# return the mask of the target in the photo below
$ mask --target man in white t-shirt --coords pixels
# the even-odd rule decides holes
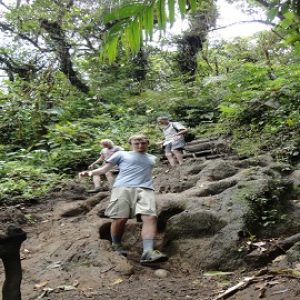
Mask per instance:
[[[161,129],[162,129],[164,137],[164,141],[160,143],[164,146],[166,156],[171,166],[174,167],[178,163],[180,166],[183,162],[182,151],[185,145],[184,135],[188,132],[188,129],[178,122],[171,122],[168,117],[159,117],[157,120]]]
[[[105,161],[118,151],[123,150],[125,150],[123,148],[119,146],[115,146],[113,142],[111,140],[107,139],[102,139],[104,140],[99,141],[103,148],[100,153],[100,157],[87,168],[92,169],[99,167],[96,165],[101,162]],[[89,190],[89,192],[98,192],[102,190],[101,185],[101,180],[100,175],[95,175],[92,177],[94,185],[94,189],[93,190]],[[112,171],[114,170],[112,170],[105,173],[105,175],[110,185],[112,187],[115,177]]]
[[[133,151],[120,151],[112,155],[101,168],[91,171],[84,171],[79,173],[79,177],[91,176],[98,174],[105,174],[115,166],[119,167],[120,171],[113,185],[110,201],[106,210],[105,214],[113,220],[111,227],[111,231],[112,249],[121,255],[128,255],[122,246],[122,238],[127,220],[134,217],[143,222],[141,234],[143,241],[143,252],[140,261],[142,264],[168,261],[168,256],[158,250],[154,250],[155,238],[157,231],[157,218],[156,203],[153,184],[152,171],[155,163],[156,157],[147,153],[149,142],[148,137],[143,134],[138,134],[130,137],[129,142]]]

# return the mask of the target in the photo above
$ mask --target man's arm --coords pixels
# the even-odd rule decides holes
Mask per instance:
[[[178,137],[180,135],[183,135],[188,132],[188,129],[186,128],[182,129],[180,129],[177,133]]]
[[[172,125],[175,130],[177,130],[177,134],[176,135],[178,136],[186,134],[189,130],[188,128],[184,127],[181,123],[177,122],[172,122]]]
[[[105,165],[97,169],[90,171],[84,171],[79,173],[79,177],[91,176],[96,175],[104,174],[111,170],[114,166],[112,163],[107,162],[107,163],[103,164]]]
[[[94,166],[98,163],[102,161],[104,161],[104,157],[102,154],[99,158],[88,167],[90,169],[94,168]]]

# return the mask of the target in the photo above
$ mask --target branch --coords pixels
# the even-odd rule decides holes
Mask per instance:
[[[17,0],[16,7],[17,8],[19,8],[21,3],[21,0]]]
[[[89,93],[89,88],[79,77],[76,71],[74,70],[72,61],[71,56],[69,51],[71,47],[66,40],[64,32],[59,23],[50,21],[43,18],[40,23],[41,27],[46,30],[54,43],[56,48],[56,52],[60,63],[60,69],[66,76],[70,81],[70,83],[84,93]]]
[[[18,36],[20,39],[25,40],[29,42],[39,50],[42,52],[51,52],[52,50],[45,49],[40,47],[38,43],[36,41],[24,34],[19,32],[16,32],[10,25],[6,23],[0,22],[0,29],[2,29],[4,31],[8,31]]]
[[[268,21],[260,20],[251,20],[247,21],[241,21],[228,24],[223,26],[210,29],[207,31],[209,32],[223,29],[240,24],[249,23],[263,23],[261,24],[276,26],[276,24]]]
[[[253,277],[248,277],[244,278],[244,279],[234,286],[229,288],[224,292],[213,299],[214,300],[216,300],[225,299],[229,297],[238,291],[245,288],[250,284],[256,279],[256,276],[251,276]]]
[[[82,36],[85,41],[87,42],[87,46],[88,46],[90,51],[91,50],[94,52],[98,51],[93,47],[93,45],[91,41],[90,41],[88,37],[84,36]]]
[[[0,68],[1,69],[7,72],[9,75],[10,80],[13,81],[13,77],[12,74],[17,74],[23,79],[27,81],[31,81],[30,80],[34,74],[38,72],[43,66],[39,68],[38,68],[34,65],[38,62],[38,57],[35,62],[31,62],[22,64],[23,65],[19,64],[10,57],[7,55],[1,55],[0,57],[0,61],[4,66]]]
[[[0,1],[0,4],[8,10],[10,10],[10,7],[6,5],[3,1]]]
[[[270,30],[275,34],[281,39],[283,40],[284,38],[284,36],[283,36],[277,31],[273,29]]]

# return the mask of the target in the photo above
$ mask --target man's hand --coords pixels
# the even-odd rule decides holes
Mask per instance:
[[[87,169],[93,169],[95,166],[95,164],[93,163],[87,167],[89,168]]]
[[[163,145],[164,141],[160,141],[156,143],[156,145],[161,147]]]
[[[89,171],[83,171],[78,174],[79,176],[79,178],[84,177],[91,176],[91,172]]]

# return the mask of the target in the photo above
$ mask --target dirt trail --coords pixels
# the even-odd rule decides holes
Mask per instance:
[[[12,218],[16,212],[27,222],[21,226],[28,234],[27,240],[23,243],[21,251],[23,272],[22,293],[22,300],[55,299],[131,299],[147,300],[170,299],[187,299],[212,300],[229,288],[240,282],[243,278],[255,275],[256,271],[248,272],[242,270],[226,273],[205,272],[196,264],[192,266],[185,261],[186,253],[168,253],[170,257],[169,261],[160,265],[150,267],[140,265],[141,244],[140,235],[141,225],[132,220],[127,225],[126,233],[124,237],[125,244],[129,249],[128,260],[111,251],[109,236],[110,219],[102,218],[102,213],[107,204],[109,197],[109,192],[102,192],[90,197],[85,192],[78,182],[74,182],[60,190],[49,195],[46,200],[31,206],[22,205],[11,209]],[[265,272],[252,281],[249,286],[233,294],[229,299],[241,300],[254,299],[300,299],[300,290],[299,279],[287,274],[273,274]],[[169,177],[168,165],[162,163],[155,173],[156,178],[161,176],[161,183]],[[158,236],[157,243],[158,247],[165,251],[163,241],[163,232]],[[187,180],[183,179],[178,180],[178,186],[183,189],[189,188]],[[167,271],[160,278],[156,273],[159,268]],[[3,268],[1,264],[0,269],[0,285],[3,281]],[[170,174],[176,179],[176,174],[180,174],[180,170]],[[187,154],[187,159],[197,159],[195,155],[191,158]],[[160,193],[166,193],[163,187]],[[197,249],[190,253],[196,254]]]
[[[20,207],[23,213],[30,222],[23,227],[28,234],[28,238],[22,246],[21,252],[23,272],[22,298],[27,300],[38,299],[180,299],[185,298],[198,299],[207,298],[212,292],[212,287],[217,288],[219,282],[202,277],[198,274],[191,274],[189,270],[177,269],[177,262],[171,258],[169,262],[151,267],[146,267],[139,264],[140,253],[135,252],[138,246],[129,252],[128,262],[114,253],[110,251],[110,242],[99,239],[99,234],[97,229],[100,224],[93,212],[83,216],[65,217],[60,216],[63,211],[70,211],[70,207],[79,204],[80,200],[73,202],[61,200],[57,202],[49,202],[29,207]],[[159,267],[167,270],[167,277],[162,279],[157,277],[154,273]],[[3,270],[1,265],[1,283],[3,279]]]
[[[95,223],[91,223],[91,216],[64,218],[58,217],[64,209],[70,209],[70,201],[60,201],[55,203],[48,203],[31,207],[25,207],[21,210],[26,216],[31,218],[31,224],[26,225],[24,229],[28,232],[28,239],[24,243],[21,250],[23,271],[22,298],[26,300],[41,299],[55,300],[60,299],[101,299],[105,300],[112,299],[144,300],[173,299],[213,299],[223,291],[239,282],[243,278],[254,274],[236,272],[231,274],[220,273],[220,275],[187,269],[178,268],[178,258],[173,259],[171,255],[169,262],[151,267],[147,267],[139,265],[139,254],[136,250],[130,251],[128,261],[131,268],[127,266],[127,260],[120,268],[120,257],[110,251],[109,242],[102,241],[105,245],[99,245],[98,235]],[[300,291],[299,280],[283,276],[264,275],[258,278],[256,282],[245,289],[233,295],[230,299],[240,300],[245,299],[258,299],[262,289],[265,285],[264,299],[278,300],[283,299],[300,299]],[[159,278],[155,275],[155,271],[160,268],[168,271],[166,278]],[[109,261],[109,265],[101,262],[102,261]],[[100,260],[91,262],[91,258]],[[117,266],[119,270],[113,270]],[[78,252],[74,254],[75,248]],[[113,263],[118,260],[118,264]]]

